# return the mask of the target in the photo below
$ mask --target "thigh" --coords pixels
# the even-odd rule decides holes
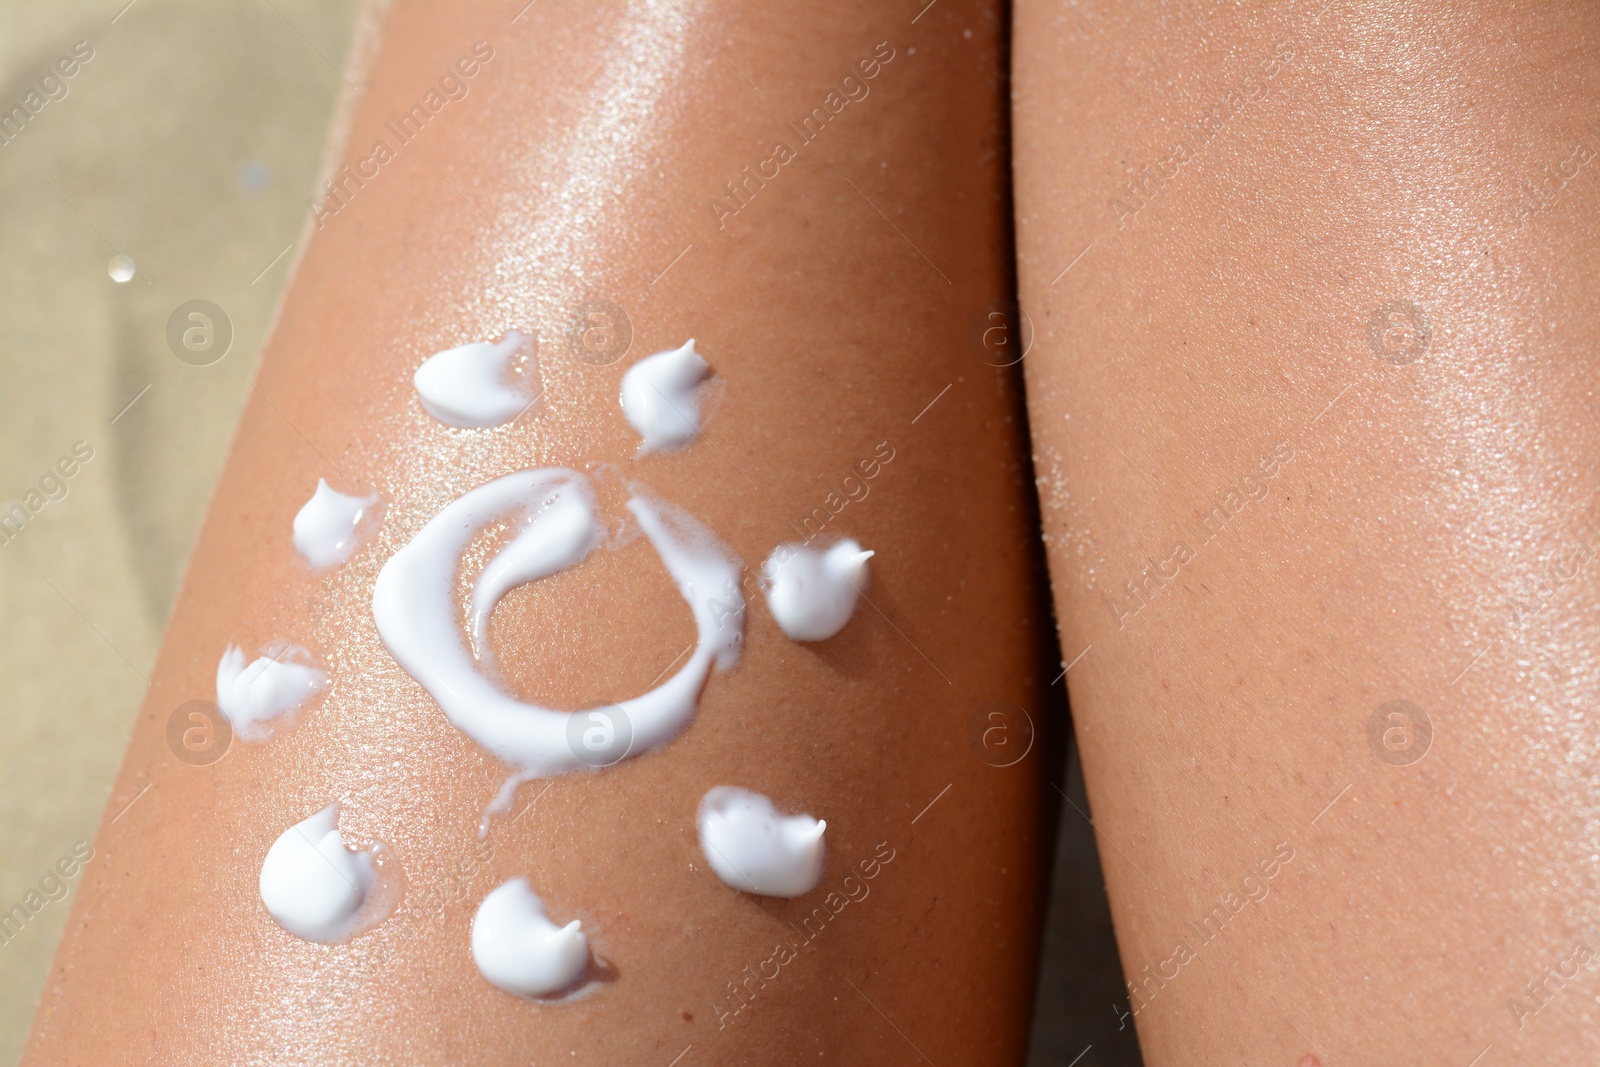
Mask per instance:
[[[1597,255],[1594,21],[1591,9],[1471,4],[1456,10],[1336,2],[1202,13],[1100,5],[1019,5],[1015,57],[1019,289],[1039,335],[1028,365],[1030,407],[1058,613],[1079,739],[1129,985],[1126,1002],[1150,1063],[1577,1062],[1594,1043],[1593,804],[1596,735],[1588,714],[1600,641],[1594,350],[1600,319],[1590,280]]]
[[[973,327],[1009,287],[999,11],[949,0],[925,12],[809,4],[749,13],[689,4],[586,11],[579,5],[398,4],[389,15],[343,151],[308,210],[312,230],[190,567],[108,815],[148,786],[138,805],[102,825],[26,1062],[121,1056],[131,1062],[495,1062],[577,1056],[619,1062],[765,1062],[823,1056],[887,1062],[1017,1060],[1027,1023],[1045,823],[1039,752],[1012,766],[986,749],[985,730],[1039,712],[1045,684],[1020,394]],[[334,802],[347,848],[382,841],[405,883],[404,900],[371,931],[328,945],[291,935],[262,903],[263,863],[284,833]],[[517,471],[560,467],[593,492],[601,544],[561,573],[516,586],[555,559],[548,544],[505,556],[507,508],[556,506],[533,489],[493,499],[457,562],[429,562],[397,594],[393,632],[374,625],[374,597],[385,565],[430,536],[447,543],[471,493]],[[440,709],[460,689],[489,683],[503,699],[565,711],[616,706],[687,670],[706,675],[692,718],[636,710],[639,750],[599,772],[530,749],[492,724],[462,728]],[[717,786],[739,786],[827,822],[821,880],[795,898],[738,892],[697,835],[699,805]],[[470,928],[489,891],[522,877],[558,925],[580,920],[597,979],[580,997],[538,1003],[497,990],[475,967]],[[181,709],[277,657],[327,675],[293,726],[264,741],[238,735],[215,763],[189,758]],[[782,545],[826,550],[852,539],[872,553],[853,614],[834,637],[826,619],[795,640],[770,609],[760,567]],[[383,516],[348,558],[313,567],[291,536],[320,479]],[[430,355],[477,344],[454,359],[491,361],[511,330],[537,343],[508,349],[530,405],[508,419],[493,389],[413,381]],[[484,642],[500,672],[435,666],[472,625],[469,591],[493,555],[513,586],[487,618]],[[711,375],[678,364],[629,401],[627,371],[692,339]],[[485,821],[519,758],[533,770]],[[699,405],[699,436],[683,436],[684,403]],[[626,503],[650,501],[667,534]],[[419,633],[419,604],[441,628]]]

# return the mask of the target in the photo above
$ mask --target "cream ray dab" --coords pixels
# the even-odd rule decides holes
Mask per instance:
[[[698,809],[697,828],[703,854],[717,876],[730,887],[757,895],[790,898],[802,896],[814,889],[820,879],[824,860],[824,835],[827,824],[806,814],[783,816],[767,796],[733,786],[719,786],[706,793]]]
[[[514,878],[493,889],[480,904],[473,918],[470,939],[472,955],[481,974],[494,986],[514,995],[533,998],[551,997],[572,990],[583,978],[590,965],[589,943],[577,919],[560,926],[549,918],[543,901],[536,895],[526,878]]]
[[[626,418],[642,439],[638,454],[678,450],[691,444],[701,433],[699,386],[710,373],[710,365],[695,351],[695,342],[692,338],[680,347],[659,352],[638,361],[624,375],[621,387],[620,403]]]
[[[437,421],[461,429],[488,428],[510,422],[532,406],[542,394],[539,368],[533,338],[511,329],[497,343],[473,342],[436,353],[421,364],[412,378],[423,408]]]
[[[293,521],[293,544],[313,569],[324,570],[348,561],[360,544],[375,515],[380,497],[376,494],[361,496],[343,494],[331,488],[325,479],[319,478],[315,493],[298,511]]]
[[[267,852],[259,877],[259,892],[266,910],[280,926],[303,941],[340,942],[372,928],[389,915],[399,900],[401,885],[382,843],[361,851],[348,848],[337,825],[340,806],[336,801],[283,832]]]
[[[236,736],[247,741],[265,740],[293,726],[298,712],[328,687],[328,675],[314,663],[308,651],[297,645],[278,643],[266,647],[256,659],[248,662],[243,649],[230,643],[219,661],[216,673],[216,699],[218,707],[228,719]]]
[[[852,539],[846,539],[823,551],[801,544],[778,545],[763,567],[766,601],[770,611],[782,630],[793,640],[813,642],[827,640],[842,630],[852,616],[867,580],[867,562],[874,554]]]

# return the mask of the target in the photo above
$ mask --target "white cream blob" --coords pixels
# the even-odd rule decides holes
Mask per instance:
[[[586,750],[588,735],[573,714],[520,700],[499,688],[463,637],[455,584],[460,558],[476,533],[488,523],[521,511],[522,527],[477,578],[471,603],[471,626],[481,651],[488,617],[498,597],[518,583],[557,573],[582,561],[603,537],[587,478],[569,469],[549,468],[506,475],[476,487],[447,505],[383,566],[374,589],[373,608],[379,634],[396,661],[430,693],[453,724],[499,758],[536,777],[607,764],[666,744],[692,719],[711,668],[731,669],[741,649],[745,606],[738,583],[741,564],[700,523],[678,509],[634,495],[627,504],[691,608],[699,634],[694,653],[675,675],[642,695],[608,706],[605,712],[619,725],[613,752]]]
[[[639,454],[683,448],[700,434],[698,386],[710,372],[709,364],[696,353],[692,338],[680,347],[656,353],[638,361],[623,375],[620,402],[628,421],[642,438]]]
[[[782,816],[767,796],[735,787],[719,785],[706,793],[699,806],[697,824],[701,846],[709,865],[724,883],[741,891],[767,896],[792,898],[804,895],[816,886],[823,870],[825,823],[805,814]]]
[[[779,545],[764,565],[763,574],[766,600],[771,613],[787,636],[796,641],[823,641],[837,634],[851,618],[867,579],[867,560],[875,553],[863,550],[854,539],[846,539],[824,551],[798,544]]]
[[[343,494],[332,489],[324,479],[319,478],[316,492],[297,513],[293,522],[293,544],[313,568],[324,569],[347,561],[358,546],[363,520],[369,517],[379,498],[377,494],[363,497]]]
[[[327,687],[328,675],[313,664],[309,652],[299,646],[278,644],[264,648],[261,656],[248,663],[241,647],[230,644],[219,661],[216,677],[217,705],[230,722],[235,735],[245,740],[265,740],[276,731],[271,721],[293,714]],[[289,725],[291,719],[277,725]]]
[[[511,879],[490,892],[476,910],[471,929],[471,950],[479,970],[490,983],[505,991],[520,996],[550,996],[572,987],[586,972],[590,957],[588,942],[576,919],[560,927],[550,920],[541,901],[525,878]]]
[[[259,882],[261,899],[272,917],[287,931],[305,940],[324,942],[340,941],[355,934],[362,925],[363,911],[376,881],[373,853],[348,850],[336,825],[340,805],[336,802],[284,831],[269,849],[262,866]]]
[[[510,360],[531,343],[532,339],[512,329],[496,343],[474,342],[439,352],[424,361],[412,377],[424,409],[438,421],[456,428],[489,428],[513,420],[538,399],[539,370],[536,357],[530,355],[520,376],[510,370]]]

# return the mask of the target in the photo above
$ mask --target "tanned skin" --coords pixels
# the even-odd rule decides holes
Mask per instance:
[[[1065,657],[1078,739],[1129,990],[1118,1004],[1151,1065],[1586,1064],[1600,1057],[1597,804],[1600,746],[1593,710],[1600,670],[1600,429],[1596,414],[1600,244],[1595,177],[1600,148],[1596,10],[1586,5],[1318,3],[1218,9],[1025,2],[1015,10],[1015,151],[1020,297],[1037,334],[1026,364],[1044,524]]]
[[[973,329],[1011,287],[1002,19],[994,6],[948,0],[931,10],[811,3],[747,11],[690,3],[620,10],[552,0],[539,4],[397,3],[387,15],[339,164],[330,179],[192,561],[106,818],[150,787],[126,817],[102,826],[24,1058],[26,1063],[655,1063],[812,1063],[1018,1063],[1025,1043],[1047,836],[1046,743],[1010,767],[993,752],[996,705],[1020,744],[1030,714],[1042,739],[1051,677],[1019,379]],[[553,464],[590,470],[611,507],[632,479],[696,515],[753,569],[746,643],[737,669],[711,677],[693,724],[669,745],[606,770],[526,783],[480,840],[479,818],[510,771],[458,731],[379,641],[370,598],[379,566],[447,502],[493,476]],[[694,638],[689,612],[646,541],[636,538],[501,602],[491,640],[513,690],[570,709],[641,693]],[[280,832],[336,799],[347,841],[389,843],[409,886],[401,909],[371,933],[334,947],[297,940],[267,915],[256,888],[263,857]],[[213,698],[216,663],[230,641],[254,650],[277,638],[303,644],[332,674],[331,692],[271,742],[234,741],[220,761],[190,766],[168,742],[168,721],[185,701]],[[827,820],[827,865],[817,892],[792,902],[738,894],[707,869],[691,820],[706,789],[738,784]],[[534,1005],[489,986],[471,961],[469,923],[490,888],[526,876],[558,919],[581,918],[603,977],[581,1000]],[[410,376],[430,353],[515,329],[538,335],[542,398],[509,428],[454,431],[422,412]],[[811,535],[819,545],[850,535],[874,550],[868,598],[837,638],[806,645],[785,638],[761,602],[754,572],[775,546]],[[701,442],[684,452],[644,457],[616,402],[622,372],[637,359],[692,338],[716,370]],[[322,476],[343,492],[379,491],[387,508],[380,533],[343,568],[313,574],[290,544],[291,521]],[[614,350],[622,315],[632,347]]]

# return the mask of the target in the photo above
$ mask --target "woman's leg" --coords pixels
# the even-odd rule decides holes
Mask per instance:
[[[102,826],[25,1062],[677,1062],[839,1062],[1004,1062],[1018,1059],[1028,1014],[1043,839],[1040,752],[1006,768],[993,747],[1024,730],[1010,705],[1039,715],[1048,671],[1040,664],[1029,495],[1014,385],[975,327],[1009,287],[999,12],[948,0],[927,11],[809,3],[747,15],[685,2],[604,11],[547,3],[398,5],[289,296],[188,574],[108,816],[149,787],[127,814]],[[854,538],[873,552],[866,596],[837,638],[800,644],[779,630],[753,583],[740,664],[709,679],[692,723],[666,746],[610,768],[527,782],[480,841],[478,820],[511,769],[454,726],[379,638],[371,604],[380,568],[454,498],[499,475],[556,464],[584,471],[614,514],[632,482],[694,514],[754,572],[779,543]],[[647,540],[600,548],[582,567],[510,592],[494,618],[489,641],[518,695],[566,709],[626,698],[694,658],[695,623]],[[257,888],[265,854],[284,830],[336,800],[347,843],[387,842],[408,884],[400,909],[370,932],[333,946],[297,939],[270,918]],[[826,820],[827,862],[817,889],[792,901],[736,893],[709,869],[692,822],[703,794],[716,785],[743,786]],[[473,913],[490,889],[524,876],[559,922],[580,918],[605,980],[580,1001],[534,1004],[501,992],[480,976],[468,944]],[[219,761],[185,742],[185,702],[212,698],[219,659],[231,643],[251,657],[275,640],[301,644],[330,677],[328,693],[270,742],[235,740]],[[411,375],[429,354],[515,330],[537,335],[540,399],[508,426],[448,429],[421,408]],[[714,369],[703,436],[686,451],[644,455],[617,402],[624,370],[691,337]],[[322,477],[341,492],[382,494],[383,528],[346,563],[313,573],[291,543],[291,523]]]
[[[1598,97],[1595,11],[1575,5],[1421,7],[1320,1],[1200,16],[1147,5],[1019,5],[1015,70],[1020,288],[1039,338],[1027,362],[1032,422],[1057,603],[1077,730],[1129,986],[1127,1002],[1150,1064],[1579,1063],[1596,1057],[1600,932],[1595,925],[1597,732],[1591,716],[1600,669],[1600,435],[1595,432]]]

